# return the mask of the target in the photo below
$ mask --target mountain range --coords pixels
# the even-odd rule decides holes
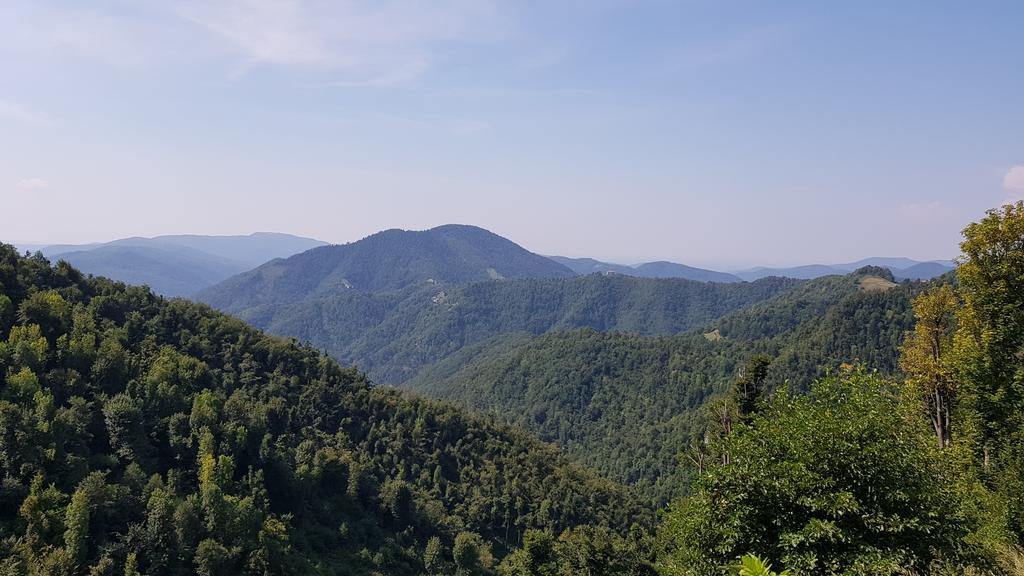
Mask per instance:
[[[346,245],[320,247],[288,258],[276,260],[199,292],[195,298],[274,333],[295,337],[325,349],[342,362],[360,366],[379,382],[398,385],[417,374],[420,369],[474,343],[515,332],[538,334],[554,330],[585,328],[631,331],[643,334],[675,334],[792,287],[798,281],[776,278],[750,283],[711,283],[681,279],[660,279],[597,275],[575,276],[571,270],[485,230],[468,226],[446,226],[422,232],[386,231]]]
[[[667,261],[648,262],[634,265],[616,264],[589,258],[572,258],[560,256],[550,256],[551,259],[570,268],[577,274],[617,274],[640,277],[657,278],[681,278],[709,282],[730,282],[751,281],[771,276],[776,276],[803,279],[812,279],[830,275],[843,275],[866,266],[876,266],[889,269],[896,279],[926,280],[940,276],[952,270],[954,266],[953,261],[935,261],[923,262],[901,257],[873,257],[850,263],[826,265],[816,264],[782,268],[759,267],[730,273],[694,267]]]
[[[132,237],[105,243],[74,245],[63,244],[19,247],[32,252],[38,251],[53,261],[64,260],[86,273],[110,278],[132,284],[149,286],[156,292],[165,296],[190,296],[200,290],[272,259],[289,256],[326,243],[317,240],[278,233],[255,233],[243,236],[168,235],[150,238]]]
[[[632,265],[617,264],[589,258],[542,257],[524,250],[508,240],[477,227],[462,225],[447,225],[424,231],[387,230],[349,244],[339,251],[314,252],[304,257],[305,269],[326,270],[318,282],[340,281],[355,289],[371,292],[403,286],[418,280],[435,280],[454,284],[491,279],[561,277],[573,275],[614,274],[644,278],[673,278],[722,283],[751,281],[770,276],[809,279],[830,275],[842,275],[867,265],[889,268],[896,279],[927,280],[949,272],[954,266],[950,261],[921,262],[905,258],[869,258],[853,263],[825,265],[820,264],[781,268],[762,267],[728,273],[663,260]],[[240,276],[234,281],[251,282],[262,274],[264,283],[275,274],[273,265],[258,271],[253,269],[278,258],[285,258],[328,245],[324,241],[278,233],[256,233],[232,236],[168,235],[149,238],[131,237],[104,243],[81,244],[19,245],[21,251],[39,252],[53,260],[65,260],[84,272],[133,284],[147,285],[160,295],[190,297],[227,279],[251,270],[251,274]],[[319,273],[299,274],[305,282]],[[292,282],[286,279],[273,282]]]
[[[807,265],[784,268],[777,268],[759,267],[734,273],[743,280],[750,281],[769,276],[781,276],[794,278],[811,279],[828,275],[845,274],[866,266],[875,266],[889,269],[896,280],[926,280],[938,277],[949,272],[955,268],[955,262],[944,260],[922,262],[902,257],[871,257],[854,262],[828,265],[820,264]]]
[[[693,267],[666,261],[660,261],[643,263],[632,266],[604,262],[590,258],[571,258],[551,255],[551,259],[566,266],[579,275],[598,274],[620,274],[630,276],[650,278],[681,278],[709,282],[741,282],[741,278],[731,274]]]

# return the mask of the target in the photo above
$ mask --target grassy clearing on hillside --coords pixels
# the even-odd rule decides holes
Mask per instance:
[[[866,292],[884,292],[898,285],[898,284],[878,276],[865,276],[860,282],[861,289]]]

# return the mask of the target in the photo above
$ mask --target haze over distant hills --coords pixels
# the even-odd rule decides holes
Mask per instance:
[[[279,233],[255,233],[250,235],[227,236],[171,235],[148,238],[135,237],[116,240],[111,242],[76,245],[24,246],[20,248],[41,252],[53,261],[65,260],[84,272],[133,284],[148,285],[156,292],[165,296],[189,296],[201,289],[275,258],[286,257],[326,243],[322,241]]]
[[[770,276],[777,276],[801,279],[812,279],[830,275],[844,275],[865,266],[877,266],[890,269],[896,279],[928,280],[946,273],[954,268],[953,262],[945,260],[922,262],[902,257],[872,257],[849,263],[827,265],[815,264],[787,267],[760,267],[729,273],[694,267],[667,261],[648,262],[635,265],[616,264],[589,258],[573,258],[551,255],[551,259],[564,265],[581,275],[597,273],[606,274],[610,273],[652,278],[682,278],[710,282],[730,282],[751,281]]]
[[[826,265],[816,264],[784,268],[777,268],[759,267],[747,270],[735,272],[736,276],[748,281],[770,276],[780,276],[804,279],[811,279],[829,275],[840,275],[848,273],[865,266],[876,266],[889,269],[896,280],[908,279],[913,280],[928,280],[942,275],[954,269],[955,265],[952,261],[945,260],[922,262],[902,257],[872,257],[849,263]]]
[[[638,277],[655,278],[681,278],[709,282],[736,282],[743,281],[739,277],[726,273],[692,267],[677,263],[664,261],[649,262],[631,266],[604,262],[589,258],[571,258],[551,255],[551,259],[572,269],[576,274],[583,275],[595,273],[614,273]]]

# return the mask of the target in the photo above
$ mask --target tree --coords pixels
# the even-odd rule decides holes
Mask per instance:
[[[2,336],[12,324],[14,317],[14,307],[11,299],[5,294],[0,294],[0,336]]]
[[[626,538],[606,528],[591,526],[580,526],[563,532],[557,539],[547,532],[534,530],[526,532],[522,548],[509,555],[499,568],[500,573],[504,576],[652,576],[656,573],[650,562],[647,537],[638,538],[632,530]]]
[[[144,416],[138,401],[126,394],[121,393],[108,400],[103,406],[104,421],[110,440],[111,445],[119,456],[129,462],[134,461],[141,465],[147,464],[153,449],[147,437],[144,425]]]
[[[806,395],[780,395],[743,427],[721,441],[733,458],[728,465],[713,467],[697,479],[692,496],[672,503],[659,532],[664,547],[671,551],[661,562],[667,575],[712,575],[751,550],[765,555],[768,560],[805,575],[889,573],[896,569],[922,570],[938,557],[957,558],[968,528],[960,517],[951,479],[944,472],[930,433],[917,412],[905,409],[892,384],[869,374],[854,372],[822,380]]]
[[[131,552],[127,554],[124,567],[124,576],[141,576],[138,565],[138,558],[136,552]]]
[[[435,536],[429,539],[424,550],[423,559],[424,566],[428,574],[440,574],[445,565],[443,546],[440,539]]]
[[[197,547],[194,560],[196,574],[203,576],[221,576],[230,573],[231,559],[229,550],[224,546],[215,540],[211,539],[204,539]]]
[[[750,358],[724,397],[709,403],[705,413],[708,427],[704,445],[693,447],[694,451],[687,454],[687,458],[697,467],[698,471],[703,471],[705,466],[707,443],[722,439],[731,435],[735,426],[750,419],[760,408],[765,393],[768,370],[771,360],[767,355],[759,354]],[[721,465],[728,465],[731,458],[729,450],[721,450],[719,454]]]
[[[765,393],[769,367],[771,363],[771,358],[764,354],[758,354],[749,359],[733,387],[733,394],[736,399],[736,404],[741,418],[747,419],[759,409]]]
[[[958,301],[951,285],[946,284],[920,294],[913,302],[916,324],[915,329],[907,334],[901,350],[900,366],[908,376],[907,382],[912,388],[911,393],[921,398],[927,409],[940,448],[948,447],[952,439],[952,416],[956,385],[950,358],[953,346],[953,335]]]
[[[956,370],[960,395],[957,420],[971,432],[970,445],[981,470],[979,476],[984,487],[992,491],[1003,510],[996,515],[1003,519],[1001,528],[1016,545],[1024,542],[1024,200],[989,211],[983,219],[966,227],[957,277],[963,304],[958,316],[958,328],[954,339]]]
[[[74,492],[67,508],[65,523],[65,547],[74,565],[81,566],[86,558],[89,530],[89,522],[90,514],[88,496],[84,490],[79,489]]]
[[[957,275],[964,304],[960,314],[960,327],[956,335],[959,375],[965,385],[965,407],[980,429],[983,450],[1010,450],[1017,444],[1024,426],[1024,372],[1021,368],[1021,359],[1024,352],[1024,200],[988,212],[985,218],[966,227],[961,245],[962,255]]]
[[[461,532],[454,538],[453,551],[453,558],[458,575],[476,575],[487,569],[492,561],[489,548],[477,533]]]

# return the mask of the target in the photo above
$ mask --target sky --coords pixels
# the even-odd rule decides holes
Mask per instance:
[[[0,0],[0,241],[27,243],[77,243],[173,233],[242,234],[257,231],[288,232],[342,244],[386,228],[423,229],[446,223],[477,224],[537,252],[627,262],[663,259],[722,268],[848,261],[876,255],[934,259],[955,257],[961,229],[989,209],[1024,195],[1024,4],[1018,1],[790,2],[559,0]]]

